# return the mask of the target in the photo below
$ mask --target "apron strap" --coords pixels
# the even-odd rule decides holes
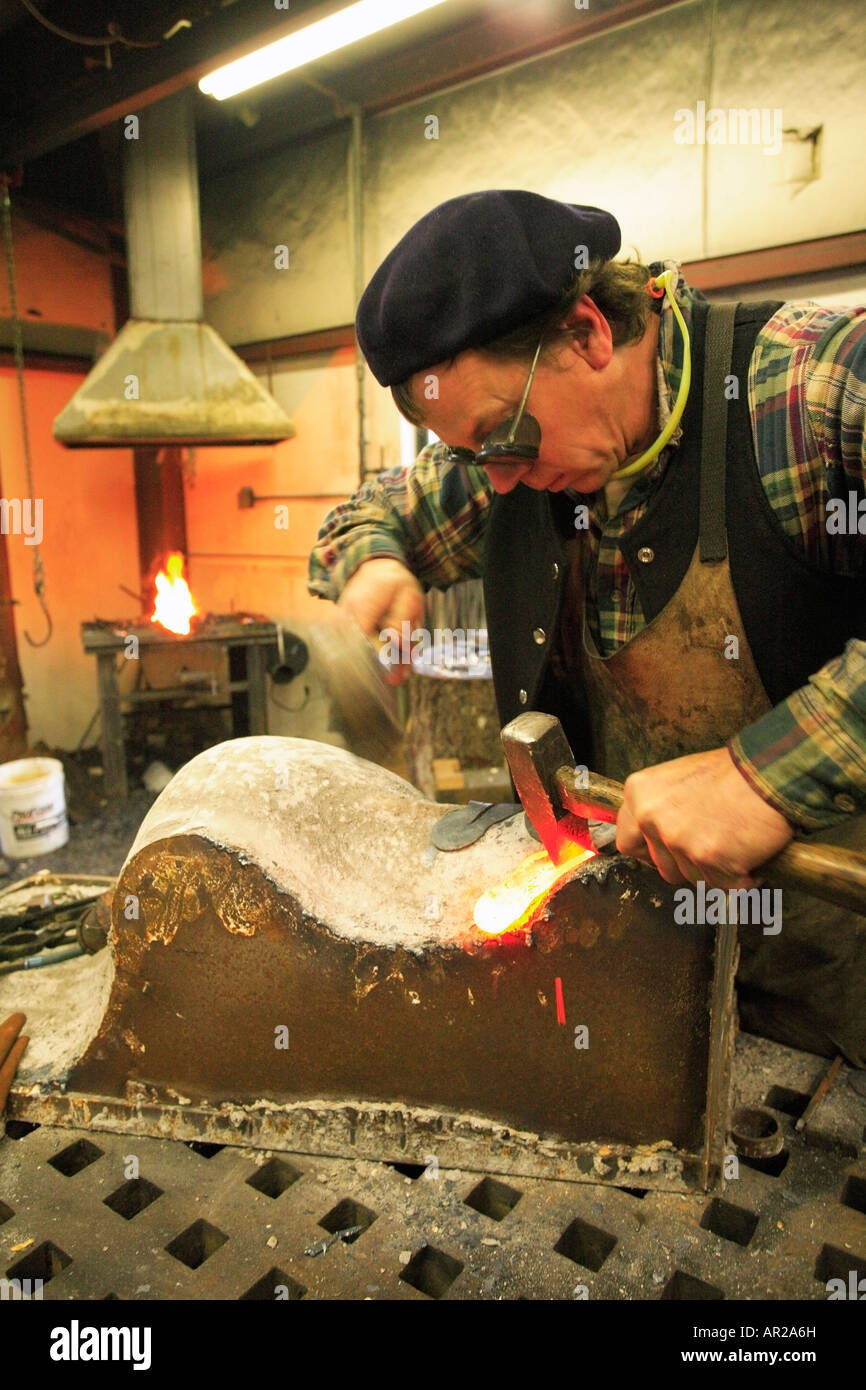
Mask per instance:
[[[723,303],[710,306],[707,317],[704,379],[700,487],[700,512],[699,521],[700,559],[702,563],[724,561],[728,554],[725,520],[725,485],[728,403],[725,397],[724,383],[731,361],[736,303]]]

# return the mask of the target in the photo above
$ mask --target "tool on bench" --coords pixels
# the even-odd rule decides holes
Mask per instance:
[[[86,951],[91,953],[105,944],[110,917],[110,901],[115,879],[104,876],[56,874],[43,870],[0,891],[0,976],[42,965],[51,965]]]
[[[540,712],[529,712],[519,715],[503,729],[501,737],[517,793],[552,860],[559,863],[565,845],[586,832],[586,821],[590,816],[614,823],[623,800],[623,785],[577,768],[565,734],[557,718]],[[799,890],[866,917],[866,856],[831,845],[793,840],[777,855],[751,871],[753,875],[781,887]]]
[[[22,968],[32,968],[33,963],[55,964],[69,954],[81,954],[81,948],[75,944],[77,927],[86,910],[95,899],[83,899],[73,903],[68,902],[54,903],[44,908],[29,909],[19,914],[0,915],[0,976]],[[61,955],[58,948],[65,948]],[[51,952],[43,957],[43,952]]]
[[[21,1012],[11,1014],[0,1026],[0,1116],[2,1116],[8,1095],[19,1061],[29,1042],[29,1038],[25,1035],[19,1036],[21,1029],[26,1021],[26,1016]]]

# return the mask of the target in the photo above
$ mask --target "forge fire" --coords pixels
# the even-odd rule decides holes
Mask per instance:
[[[160,624],[169,631],[186,636],[190,631],[190,621],[198,611],[184,575],[184,556],[179,552],[172,552],[167,556],[165,569],[158,572],[155,579],[156,599],[151,621]]]

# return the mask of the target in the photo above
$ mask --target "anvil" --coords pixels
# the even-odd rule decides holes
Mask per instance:
[[[204,752],[179,771],[146,816],[117,882],[108,951],[60,967],[77,999],[64,1006],[57,981],[49,998],[39,978],[15,980],[15,1005],[28,1013],[31,1037],[11,1098],[12,1115],[44,1121],[320,1153],[449,1166],[671,1190],[708,1189],[717,1181],[724,1151],[734,952],[730,930],[675,925],[671,891],[652,870],[624,858],[591,857],[566,873],[520,930],[487,937],[473,925],[473,903],[538,848],[518,812],[460,851],[442,854],[429,841],[443,809],[400,778],[341,750],[309,741],[262,736],[230,741]],[[0,1009],[11,996],[9,982],[1,982]]]

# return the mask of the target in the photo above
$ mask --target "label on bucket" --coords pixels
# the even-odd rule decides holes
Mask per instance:
[[[28,758],[0,764],[0,852],[12,858],[23,859],[43,856],[67,844],[69,836],[62,764],[57,760],[46,758]]]
[[[32,807],[22,811],[12,810],[10,816],[14,838],[20,841],[27,841],[50,834],[66,825],[66,811],[58,812],[55,802],[50,801],[40,806]]]

